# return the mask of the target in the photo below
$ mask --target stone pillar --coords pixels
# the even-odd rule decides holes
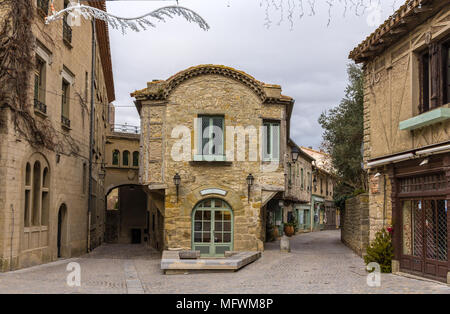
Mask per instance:
[[[400,272],[400,262],[397,260],[393,259],[392,262],[391,267],[392,265],[392,273],[394,274]]]

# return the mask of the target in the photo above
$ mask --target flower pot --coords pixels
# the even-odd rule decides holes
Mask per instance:
[[[286,236],[290,237],[294,235],[295,231],[294,227],[293,226],[289,226],[288,225],[284,226],[284,231]]]
[[[279,237],[279,233],[278,226],[274,226],[273,231],[273,235],[274,239],[277,239]]]

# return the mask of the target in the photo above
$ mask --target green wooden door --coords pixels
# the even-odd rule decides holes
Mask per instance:
[[[197,205],[193,212],[192,237],[192,249],[200,251],[201,256],[224,256],[225,251],[232,251],[233,247],[233,214],[231,208],[223,201],[219,199],[207,199]]]

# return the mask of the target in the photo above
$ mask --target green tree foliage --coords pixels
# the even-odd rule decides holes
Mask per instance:
[[[364,260],[366,265],[372,262],[375,262],[379,264],[382,273],[390,273],[392,270],[391,263],[394,255],[392,241],[390,233],[386,229],[382,229],[381,231],[377,232],[374,240],[367,249],[367,255],[364,256]]]
[[[362,154],[363,132],[363,102],[364,98],[363,81],[363,72],[361,67],[355,64],[349,64],[347,68],[349,83],[345,91],[345,96],[341,101],[339,105],[327,112],[322,113],[318,121],[324,130],[322,146],[331,156],[333,164],[342,181],[356,189],[367,190],[367,175],[361,166],[363,161]]]

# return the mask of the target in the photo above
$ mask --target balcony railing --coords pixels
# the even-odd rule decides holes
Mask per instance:
[[[70,45],[72,42],[72,29],[69,25],[65,19],[63,19],[63,39],[66,43]]]
[[[70,119],[67,118],[63,116],[61,116],[61,122],[64,127],[69,128],[70,128]]]
[[[47,106],[43,103],[36,99],[34,99],[34,109],[44,114],[48,113],[47,112]]]
[[[140,134],[140,127],[131,125],[129,125],[126,123],[124,124],[117,124],[111,125],[111,131],[114,132],[125,133],[136,134]]]
[[[43,16],[47,16],[49,7],[49,0],[37,0],[37,7],[39,12],[42,13]]]

